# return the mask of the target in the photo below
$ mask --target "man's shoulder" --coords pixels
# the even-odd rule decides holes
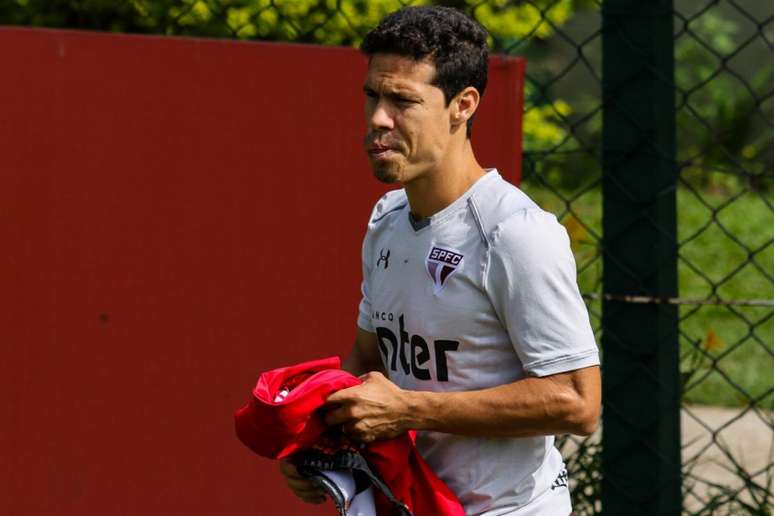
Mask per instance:
[[[497,177],[497,182],[493,182],[486,188],[476,192],[471,206],[491,257],[496,256],[508,262],[533,265],[537,267],[550,266],[556,260],[571,257],[570,242],[565,228],[560,224],[555,215],[542,209],[528,196],[517,187]]]
[[[545,215],[550,215],[545,212],[522,190],[498,176],[489,181],[485,188],[478,189],[471,197],[470,205],[485,240],[490,243],[494,235],[507,223],[520,218],[527,213]]]
[[[408,205],[407,197],[404,189],[397,189],[385,193],[376,203],[369,219],[369,230],[383,223],[402,210]]]

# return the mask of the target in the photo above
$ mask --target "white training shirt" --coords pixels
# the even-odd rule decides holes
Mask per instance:
[[[598,353],[588,315],[576,284],[576,268],[566,231],[553,215],[544,211],[516,187],[504,181],[496,170],[490,170],[456,201],[435,215],[420,229],[411,221],[405,190],[393,190],[381,198],[374,208],[363,244],[363,297],[359,309],[358,326],[377,335],[380,352],[390,379],[402,389],[433,391],[471,391],[509,383],[528,376],[545,376],[599,364]],[[438,476],[455,492],[469,515],[570,514],[564,466],[553,437],[511,438],[474,438],[434,432],[418,432],[418,450]]]

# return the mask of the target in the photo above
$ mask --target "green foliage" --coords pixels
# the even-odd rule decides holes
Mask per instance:
[[[572,106],[562,99],[557,99],[552,102],[540,102],[534,83],[528,82],[525,86],[525,99],[528,105],[523,117],[524,130],[523,145],[525,150],[532,151],[544,151],[554,149],[561,145],[568,137],[567,131],[564,121],[572,112]]]
[[[731,191],[738,185],[747,185],[756,190],[770,189],[774,156],[764,154],[774,143],[774,112],[770,102],[767,108],[764,101],[770,94],[770,86],[774,78],[774,61],[766,62],[748,74],[740,74],[735,59],[744,47],[737,22],[724,17],[719,12],[709,11],[687,24],[675,47],[675,81],[678,93],[676,98],[679,151],[678,159],[685,164],[682,178],[694,186]]]
[[[720,192],[702,192],[700,196],[685,187],[678,190],[678,238],[682,243],[678,268],[680,297],[692,299],[705,299],[716,293],[725,299],[774,299],[774,286],[763,271],[774,271],[774,246],[769,245],[771,209],[761,193],[749,192],[736,199]],[[685,392],[685,402],[729,406],[745,406],[753,402],[760,408],[774,411],[774,393],[771,389],[771,373],[774,369],[774,320],[771,307],[739,306],[734,307],[682,305],[680,309],[681,351],[681,370]],[[544,208],[556,214],[568,231],[579,272],[578,281],[582,292],[599,292],[601,277],[600,243],[602,211],[600,189],[593,189],[568,203],[563,200],[573,195],[567,191],[554,191],[531,181],[522,188]],[[588,302],[593,321],[601,309],[601,302]],[[713,218],[712,209],[716,210],[714,223],[707,224]]]
[[[340,1],[334,0],[247,0],[230,2],[225,0],[183,0],[170,8],[170,13],[185,30],[196,30],[211,25],[215,20],[218,24],[218,37],[234,37],[242,39],[276,40],[338,45],[354,45],[360,42],[365,31],[376,24],[386,14],[401,7],[402,3],[398,0],[377,0],[373,1],[359,0]],[[412,3],[418,5],[426,2],[416,1]],[[145,4],[156,3],[146,0]]]
[[[324,44],[349,45],[358,44],[364,33],[385,15],[405,5],[420,5],[432,3],[454,6],[470,12],[490,31],[494,40],[511,41],[529,36],[546,38],[571,17],[574,9],[574,0],[539,0],[527,3],[498,0],[483,2],[476,0],[430,2],[426,0],[127,0],[120,2],[108,0],[6,0],[0,9],[1,22],[10,24],[78,28],[127,32],[142,32],[293,41],[306,41]]]
[[[688,189],[679,189],[678,194],[679,215],[678,238],[684,243],[679,250],[682,258],[679,264],[680,292],[683,297],[704,299],[716,294],[725,299],[774,299],[774,286],[763,271],[774,271],[774,247],[770,245],[771,232],[764,229],[770,227],[771,209],[762,193],[748,193],[729,203],[729,196],[723,193],[701,192],[701,198]],[[681,370],[683,377],[686,401],[741,407],[756,399],[759,407],[774,409],[774,395],[771,391],[771,373],[774,369],[774,323],[771,307],[739,306],[735,307],[713,306],[684,306],[680,308],[682,337],[681,350]],[[714,217],[717,223],[706,224]]]
[[[533,2],[515,2],[504,0],[492,0],[488,2],[483,2],[475,0],[465,0],[465,6],[478,21],[487,28],[494,41],[499,42],[499,46],[506,49],[515,42],[530,37],[545,39],[553,35],[557,28],[565,24],[573,15],[575,8],[573,0],[541,0]]]

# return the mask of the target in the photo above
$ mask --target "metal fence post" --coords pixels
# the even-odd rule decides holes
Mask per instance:
[[[603,210],[604,288],[602,349],[604,356],[603,471],[602,508],[605,514],[679,514],[681,509],[680,398],[677,307],[671,304],[629,304],[617,296],[642,295],[658,298],[677,296],[676,193],[673,27],[672,0],[605,0],[603,4]]]

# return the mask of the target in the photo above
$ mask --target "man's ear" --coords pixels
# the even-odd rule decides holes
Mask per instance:
[[[476,111],[480,102],[480,95],[476,88],[469,86],[460,91],[451,101],[450,106],[451,123],[453,128],[466,124]]]

